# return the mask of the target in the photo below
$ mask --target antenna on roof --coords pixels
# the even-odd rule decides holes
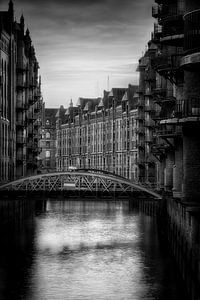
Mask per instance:
[[[109,91],[109,77],[108,75],[107,82],[107,91]]]

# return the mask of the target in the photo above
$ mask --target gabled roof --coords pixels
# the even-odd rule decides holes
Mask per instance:
[[[101,98],[99,103],[98,106],[99,108],[104,107],[103,98]]]
[[[122,99],[122,101],[127,101],[128,100],[128,96],[127,91],[126,91]]]

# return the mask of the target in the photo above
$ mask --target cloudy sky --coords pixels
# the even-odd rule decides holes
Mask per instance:
[[[40,66],[40,72],[42,76],[42,89],[44,101],[48,107],[57,107],[61,104],[67,106],[71,97],[76,104],[78,97],[88,97],[101,96],[104,89],[115,87],[127,87],[128,83],[137,83],[138,77],[136,70],[137,62],[149,39],[153,26],[153,19],[151,16],[151,8],[154,0],[29,0],[14,0],[15,15],[18,21],[21,13],[23,13],[25,18],[25,23],[29,28]],[[7,10],[8,1],[1,0],[0,5],[0,10]]]

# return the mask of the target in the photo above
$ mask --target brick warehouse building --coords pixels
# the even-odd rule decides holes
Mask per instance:
[[[24,18],[22,15],[19,23],[14,20],[14,13],[13,4],[10,0],[8,11],[1,11],[0,16],[0,106],[0,182],[5,181],[12,180],[16,178],[33,174],[37,172],[37,158],[39,151],[38,143],[39,139],[39,130],[41,123],[41,110],[42,106],[41,87],[41,80],[39,80],[38,73],[39,66],[36,58],[35,51],[30,36],[29,30],[24,31]]]
[[[57,171],[63,171],[68,170],[70,166],[81,168],[88,168],[101,169],[109,171],[133,180],[137,180],[137,167],[135,163],[137,159],[136,136],[136,116],[137,118],[138,87],[130,85],[128,88],[113,88],[110,92],[104,91],[104,97],[95,99],[79,98],[78,105],[74,107],[72,101],[67,111],[61,106],[56,115],[57,119]]]
[[[38,172],[40,173],[44,173],[55,172],[56,170],[56,114],[58,109],[54,108],[45,108],[45,103],[43,103],[42,116],[42,126],[41,126],[39,146],[41,149],[41,151],[38,158],[39,158]]]

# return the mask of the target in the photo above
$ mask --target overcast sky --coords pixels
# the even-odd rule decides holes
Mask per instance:
[[[151,8],[154,0],[54,0],[14,0],[14,7],[17,20],[19,20],[20,14],[23,13],[25,18],[25,23],[29,28],[40,66],[40,73],[42,76],[42,91],[44,100],[47,107],[57,107],[62,104],[67,106],[70,99],[76,104],[78,97],[93,97],[102,95],[103,89],[107,89],[109,75],[109,88],[116,87],[127,87],[128,83],[136,84],[138,76],[136,71],[137,62],[149,39],[153,26],[153,19],[151,16]],[[0,10],[7,10],[8,5],[8,1],[0,0]]]

